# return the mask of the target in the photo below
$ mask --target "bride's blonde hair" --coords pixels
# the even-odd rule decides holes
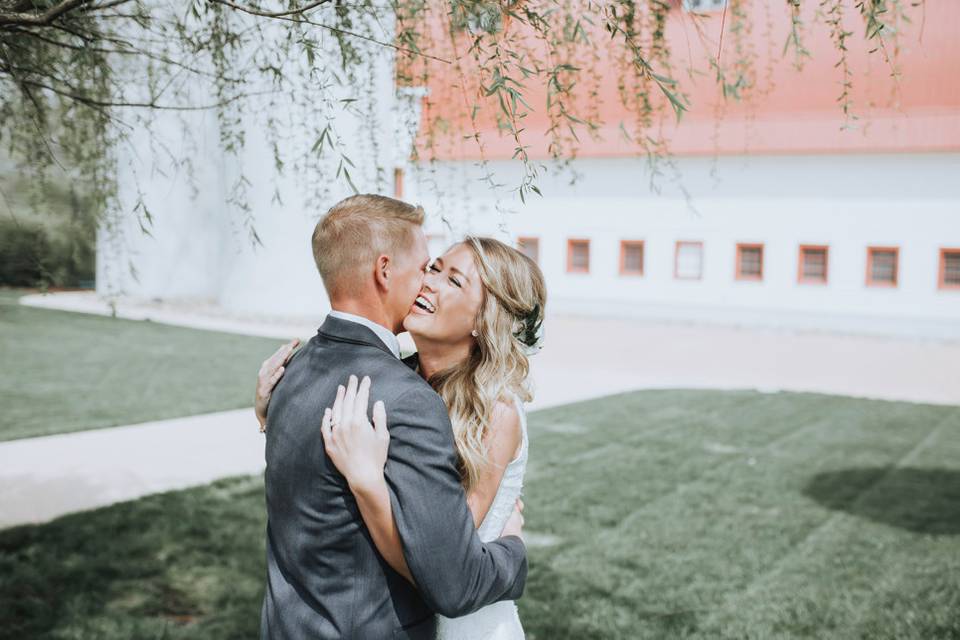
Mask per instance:
[[[475,486],[487,461],[483,438],[489,426],[496,403],[500,400],[509,401],[513,393],[527,403],[533,397],[527,378],[529,371],[528,351],[534,347],[539,338],[546,300],[546,289],[542,272],[535,262],[517,250],[495,239],[484,237],[468,237],[461,243],[472,251],[483,289],[483,296],[475,327],[478,335],[467,359],[462,363],[433,375],[428,381],[443,399],[449,411],[459,456],[462,481],[467,491]]]

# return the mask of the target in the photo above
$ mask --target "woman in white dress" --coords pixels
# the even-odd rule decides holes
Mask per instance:
[[[546,292],[543,276],[537,264],[510,246],[491,238],[470,237],[455,245],[428,267],[421,292],[403,323],[417,346],[417,371],[444,400],[449,410],[467,501],[483,541],[499,537],[521,494],[528,444],[523,403],[531,400],[528,356],[540,347]],[[384,405],[378,401],[373,408],[374,423],[370,429],[366,409],[370,380],[351,379],[347,386],[340,388],[334,406],[324,413],[321,430],[327,454],[348,481],[371,536],[382,556],[395,570],[413,582],[405,561],[383,473],[389,444]],[[524,636],[514,602],[500,602],[458,619],[439,617],[438,638],[444,640],[521,640]],[[295,346],[294,341],[265,362],[257,381],[257,416],[263,427],[270,393],[283,373],[283,365]]]

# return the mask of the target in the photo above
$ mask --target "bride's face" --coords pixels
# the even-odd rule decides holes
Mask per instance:
[[[412,334],[436,342],[455,344],[473,341],[472,331],[483,300],[483,288],[471,250],[463,244],[457,244],[428,266],[421,290],[404,321],[404,328]]]

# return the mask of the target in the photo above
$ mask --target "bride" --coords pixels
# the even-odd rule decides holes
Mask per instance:
[[[546,292],[540,267],[520,252],[493,238],[467,237],[429,265],[420,294],[402,324],[416,343],[417,353],[404,361],[418,372],[442,398],[449,410],[467,501],[482,541],[498,538],[520,497],[527,457],[528,438],[523,403],[532,400],[528,379],[530,354],[540,347]],[[392,568],[413,582],[405,561],[392,510],[384,470],[389,442],[386,413],[390,409],[378,401],[373,407],[373,426],[367,419],[367,405],[371,380],[351,377],[346,386],[340,385],[334,405],[326,410],[320,426],[326,452],[348,482],[375,545]],[[461,618],[438,617],[438,638],[444,640],[516,640],[525,637],[514,602],[498,602]],[[298,341],[292,341],[265,362],[258,376],[256,412],[263,430],[270,395]]]

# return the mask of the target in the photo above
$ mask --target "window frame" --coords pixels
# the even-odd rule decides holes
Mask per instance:
[[[566,272],[569,274],[589,274],[591,261],[590,238],[568,238],[567,243],[567,257]],[[580,243],[585,243],[587,251],[587,263],[586,268],[574,268],[573,261],[573,250],[574,245]]]
[[[675,241],[674,262],[674,279],[684,281],[702,281],[704,272],[704,241],[682,240]],[[700,268],[698,276],[694,277],[679,275],[679,252],[681,245],[690,245],[699,247],[700,253]]]
[[[960,283],[956,284],[948,284],[945,279],[946,273],[946,258],[947,254],[956,254],[960,257],[960,247],[941,247],[939,253],[938,284],[938,290],[956,291],[960,289]]]
[[[531,242],[535,243],[536,247],[536,258],[532,260],[538,265],[540,264],[540,238],[536,236],[518,236],[516,239],[516,247],[518,251],[523,252],[520,246],[522,243]]]
[[[899,256],[900,250],[899,246],[890,246],[870,245],[865,249],[867,250],[866,271],[865,286],[869,287],[886,288],[897,288],[899,284],[900,261]],[[894,278],[893,282],[877,281],[873,280],[872,275],[872,270],[874,257],[874,253],[880,251],[893,251],[895,258]]]
[[[623,276],[643,277],[645,272],[645,240],[621,240],[620,245],[619,274]],[[641,253],[640,270],[628,270],[626,267],[626,253],[627,249],[633,247],[639,247]]]
[[[394,167],[394,197],[397,199],[403,199],[404,183],[405,172],[403,168],[399,167]]]
[[[765,266],[765,247],[764,243],[750,242],[738,242],[736,245],[735,268],[735,280],[740,281],[760,282],[764,280]],[[744,275],[742,272],[742,249],[760,249],[760,270],[759,275]]]
[[[798,284],[813,285],[818,285],[823,286],[829,284],[829,270],[830,252],[829,245],[805,244],[800,244],[798,250],[798,265],[797,280]],[[812,279],[804,277],[804,252],[808,250],[824,250],[824,276],[822,280]]]

